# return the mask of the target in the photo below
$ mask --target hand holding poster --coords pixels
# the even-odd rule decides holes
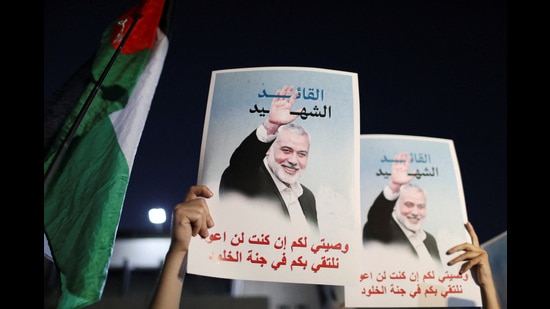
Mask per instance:
[[[205,122],[198,183],[209,186],[216,195],[209,200],[210,210],[217,223],[207,240],[192,239],[188,260],[188,273],[235,279],[343,285],[350,282],[356,272],[361,250],[359,200],[359,120],[358,82],[356,73],[310,68],[286,67],[255,68],[213,71]]]
[[[467,216],[459,168],[452,140],[414,136],[386,135],[361,135],[361,218],[364,253],[355,276],[355,284],[345,286],[345,306],[370,307],[464,307],[481,306],[480,292],[469,271],[459,275],[459,265],[447,266],[447,262],[459,254],[446,255],[446,251],[456,245],[471,241],[464,226]]]

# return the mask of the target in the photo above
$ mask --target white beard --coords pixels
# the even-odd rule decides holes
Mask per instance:
[[[281,165],[276,162],[273,155],[268,155],[267,157],[268,166],[277,177],[283,182],[287,184],[290,184],[297,183],[299,179],[303,172],[303,170],[301,169],[297,170],[296,174],[292,175],[288,174]]]

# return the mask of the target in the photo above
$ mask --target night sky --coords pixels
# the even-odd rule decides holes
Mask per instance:
[[[153,207],[163,207],[170,213],[174,205],[183,200],[188,188],[197,181],[200,150],[211,74],[213,70],[265,66],[295,66],[324,68],[359,73],[361,134],[399,134],[446,138],[454,141],[461,172],[469,219],[473,224],[482,243],[507,231],[507,2],[501,1],[281,1],[270,6],[260,1],[175,1],[169,50],[134,163],[118,233],[155,232],[157,228],[148,222],[147,211]],[[44,2],[44,102],[97,50],[102,33],[109,24],[140,0],[50,0]],[[170,230],[167,222],[163,230]]]

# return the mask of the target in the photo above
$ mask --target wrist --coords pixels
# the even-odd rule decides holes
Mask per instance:
[[[383,194],[386,199],[390,201],[396,200],[398,198],[399,194],[398,192],[393,192],[391,188],[390,188],[389,185],[385,186],[383,190]]]
[[[185,249],[181,246],[170,246],[167,251],[166,253],[166,257],[170,256],[181,257],[185,256],[188,251],[189,250]]]
[[[277,130],[278,130],[279,126],[278,124],[275,124],[271,122],[267,119],[266,119],[263,124],[263,126],[265,129],[268,135],[272,135],[276,134]]]
[[[393,193],[396,194],[398,193],[401,186],[401,184],[393,182],[392,180],[388,185],[388,186]]]

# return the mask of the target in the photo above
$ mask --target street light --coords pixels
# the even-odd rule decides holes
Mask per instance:
[[[149,221],[157,226],[157,229],[160,233],[162,230],[162,224],[167,221],[166,220],[166,213],[164,209],[162,208],[151,208],[148,213]]]

